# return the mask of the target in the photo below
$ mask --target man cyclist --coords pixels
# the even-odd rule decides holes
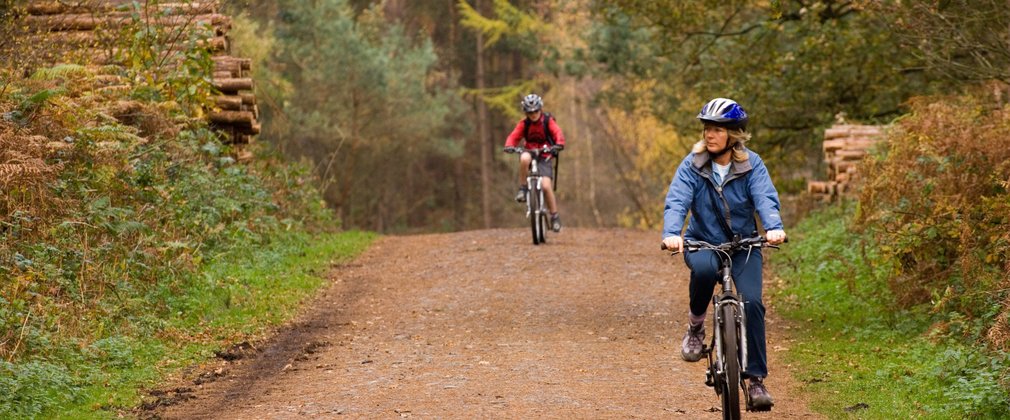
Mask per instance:
[[[525,150],[543,149],[545,145],[552,148],[552,153],[543,153],[539,155],[538,167],[542,177],[542,186],[545,194],[547,206],[550,212],[551,227],[554,232],[558,232],[562,229],[558,208],[553,190],[553,172],[552,159],[556,153],[564,148],[565,142],[563,133],[552,116],[542,112],[543,104],[542,98],[535,94],[528,94],[521,102],[521,107],[526,115],[524,119],[520,120],[505,142],[505,151],[519,145],[520,140],[525,140]],[[530,152],[523,152],[520,156],[519,178],[520,184],[515,200],[520,203],[525,202],[528,189],[527,182],[528,170],[533,158]]]
[[[705,241],[714,244],[729,242],[737,235],[747,237],[756,231],[755,210],[760,217],[769,244],[780,244],[785,239],[778,195],[762,159],[744,145],[752,137],[746,130],[748,116],[741,106],[731,99],[717,98],[707,103],[696,117],[703,123],[703,139],[695,144],[691,153],[682,161],[671,183],[665,203],[663,242],[670,250],[683,251],[684,239]],[[734,253],[732,266],[737,289],[745,299],[747,356],[745,375],[749,380],[748,391],[753,409],[769,409],[774,403],[762,381],[767,375],[764,308],[762,301],[762,256],[759,249]],[[682,359],[691,362],[701,360],[705,335],[704,321],[719,277],[717,256],[709,251],[684,254],[687,266],[691,269],[689,291],[690,299],[689,326],[682,343]],[[681,234],[689,210],[691,219],[682,239]]]

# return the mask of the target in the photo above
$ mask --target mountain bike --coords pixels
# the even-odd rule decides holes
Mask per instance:
[[[527,149],[520,147],[505,148],[505,153],[518,153],[529,152],[532,156],[527,178],[527,188],[526,199],[527,209],[526,216],[530,223],[533,245],[546,243],[545,233],[550,225],[550,214],[546,205],[542,183],[542,177],[538,168],[540,156],[549,153],[556,153],[555,149],[545,144],[543,148],[535,149]]]
[[[778,248],[778,246],[769,244],[764,237],[758,236],[740,239],[738,235],[733,241],[716,246],[704,241],[684,240],[684,249],[689,252],[708,251],[715,252],[719,257],[719,271],[722,275],[721,283],[721,292],[713,296],[713,335],[709,346],[703,346],[703,354],[707,357],[708,365],[705,384],[712,387],[721,399],[724,419],[740,419],[740,390],[745,394],[746,411],[769,411],[770,408],[752,408],[746,382],[742,376],[746,367],[747,356],[746,323],[744,308],[745,297],[735,292],[735,280],[732,274],[732,255],[738,251],[745,250],[749,252],[755,248]],[[664,243],[661,248],[667,250]],[[680,253],[675,251],[671,255]]]

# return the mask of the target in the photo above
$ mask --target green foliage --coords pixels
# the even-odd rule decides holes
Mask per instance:
[[[1006,41],[1010,35],[1010,8],[1004,0],[947,0],[938,2],[929,0],[895,1],[874,0],[867,4],[876,12],[896,17],[888,20],[892,30],[908,50],[937,73],[954,80],[984,81],[995,80],[1010,84],[1010,44]]]
[[[493,0],[496,18],[487,18],[482,15],[464,0],[459,0],[458,6],[461,16],[461,22],[464,27],[483,33],[485,37],[485,47],[491,47],[506,37],[526,40],[530,44],[535,43],[537,39],[536,34],[546,26],[545,22],[533,15],[522,11],[507,0]]]
[[[39,416],[56,400],[65,400],[73,397],[77,392],[71,372],[62,364],[43,361],[33,361],[15,364],[0,359],[0,416],[7,418],[34,418]]]
[[[646,100],[655,116],[677,127],[681,136],[696,136],[699,129],[694,117],[705,102],[714,97],[730,97],[741,103],[751,116],[750,128],[758,139],[754,147],[772,162],[784,160],[800,168],[809,164],[808,156],[819,152],[820,131],[840,114],[864,122],[882,121],[900,115],[902,100],[929,88],[907,50],[900,48],[896,39],[877,28],[887,16],[863,12],[858,3],[828,1],[739,2],[624,1],[598,2],[594,9],[603,22],[591,34],[593,55],[615,79],[615,85],[603,93],[614,103],[629,107],[642,99],[633,95],[635,83],[655,82],[654,95]]]
[[[40,69],[32,75],[32,79],[41,80],[46,80],[65,79],[76,76],[77,77],[85,76],[89,73],[84,66],[77,64],[58,64],[58,65],[51,67]]]
[[[327,0],[315,3],[291,2],[284,9],[282,21],[277,26],[276,63],[284,63],[282,75],[290,87],[283,111],[290,130],[279,140],[287,152],[313,160],[328,200],[340,213],[342,219],[354,226],[370,226],[379,230],[404,227],[412,222],[416,207],[430,207],[433,191],[438,202],[455,196],[451,184],[423,174],[433,172],[460,148],[459,141],[448,133],[454,126],[467,121],[458,117],[461,103],[451,88],[435,86],[451,83],[432,72],[437,58],[430,40],[413,42],[403,32],[402,26],[388,24],[376,6],[356,16],[346,0]],[[414,193],[424,191],[423,197]]]
[[[549,36],[549,25],[536,15],[524,12],[506,0],[494,0],[494,17],[485,17],[465,0],[458,0],[458,7],[461,17],[460,22],[463,27],[483,35],[485,49],[506,41],[513,43],[513,47],[535,63],[542,59],[541,55],[547,52],[543,47]],[[546,80],[543,76],[531,78],[527,80],[519,79],[508,85],[480,90],[476,89],[467,89],[462,93],[475,95],[492,109],[504,114],[511,120],[521,119],[525,116],[516,105],[517,100],[534,91],[542,91]]]
[[[994,108],[987,97],[920,98],[912,102],[912,113],[900,121],[890,133],[884,150],[864,166],[867,185],[860,196],[860,224],[872,233],[896,268],[888,283],[902,305],[928,304],[947,319],[942,325],[957,335],[975,339],[985,337],[994,346],[1006,349],[1010,328],[1007,324],[1007,273],[1010,265],[1010,194],[1006,180],[1010,178],[1010,115],[1005,108]]]
[[[179,38],[184,45],[166,45],[171,33],[140,21],[133,3],[134,21],[123,28],[124,42],[120,57],[128,68],[114,74],[131,84],[126,91],[98,92],[95,87],[95,67],[63,65],[37,70],[31,78],[14,77],[0,87],[0,106],[9,111],[0,118],[0,181],[5,193],[0,198],[0,344],[0,417],[45,417],[92,418],[98,408],[129,408],[138,403],[138,387],[164,375],[165,359],[195,361],[236,336],[236,329],[259,335],[267,323],[282,321],[303,297],[323,283],[319,276],[334,254],[346,257],[359,251],[372,237],[363,234],[327,235],[317,242],[309,239],[312,233],[334,232],[341,224],[324,205],[310,166],[282,161],[267,143],[248,146],[255,159],[241,166],[234,158],[237,151],[197,117],[211,96],[209,56],[197,47],[203,36]],[[204,319],[223,318],[212,327],[225,332],[211,340]],[[183,308],[204,315],[197,323],[177,315]],[[166,65],[166,57],[182,60],[182,66]],[[284,295],[283,299],[262,299],[268,294]],[[173,343],[173,333],[188,337]]]
[[[892,264],[871,235],[854,231],[851,206],[830,208],[814,213],[790,231],[792,241],[769,258],[779,286],[772,292],[771,303],[777,312],[786,318],[790,338],[786,360],[794,367],[794,376],[804,383],[801,390],[810,399],[812,407],[832,418],[1003,418],[1010,414],[1010,397],[1006,385],[1010,377],[1010,365],[1004,353],[986,351],[961,340],[946,340],[930,328],[935,316],[921,310],[902,310],[887,285]]]
[[[134,98],[152,101],[171,101],[183,107],[183,111],[189,115],[198,115],[210,105],[210,96],[213,92],[212,79],[213,64],[209,50],[201,46],[208,44],[215,33],[211,25],[190,20],[181,25],[172,26],[157,24],[161,20],[178,16],[173,8],[159,6],[158,2],[133,3],[129,5],[130,21],[118,29],[115,38],[118,42],[114,60],[124,65],[128,77],[139,82],[133,91]]]

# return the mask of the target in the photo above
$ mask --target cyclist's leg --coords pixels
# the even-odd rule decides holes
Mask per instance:
[[[689,291],[690,291],[690,314],[693,320],[703,320],[712,298],[715,286],[719,279],[718,267],[719,263],[717,255],[712,252],[684,252],[686,264],[691,271]]]
[[[553,189],[554,174],[553,167],[553,161],[548,159],[541,159],[538,163],[538,167],[542,176],[542,185],[544,190],[547,207],[552,215],[557,214],[558,212],[558,207],[555,195]]]
[[[519,179],[519,184],[524,187],[527,183],[527,179],[529,170],[530,163],[532,162],[532,155],[528,152],[523,152],[520,156]]]
[[[693,362],[701,360],[703,356],[705,332],[704,327],[705,315],[713,294],[713,290],[718,278],[718,259],[714,253],[706,252],[698,252],[696,253],[685,253],[685,260],[691,271],[691,275],[689,288],[690,296],[689,324],[682,342],[681,354],[684,361]]]
[[[765,309],[762,299],[762,255],[760,250],[753,250],[748,259],[747,252],[740,252],[734,255],[733,273],[737,283],[737,290],[743,295],[745,302],[747,347],[748,359],[746,370],[746,376],[763,377],[767,376],[766,344],[765,329]]]
[[[553,190],[553,182],[552,178],[546,177],[541,178],[541,184],[543,188],[545,195],[546,203],[549,210],[552,214],[558,213],[558,208]]]

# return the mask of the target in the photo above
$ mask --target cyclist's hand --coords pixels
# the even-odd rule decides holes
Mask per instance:
[[[663,239],[663,243],[667,248],[668,250],[672,251],[683,252],[683,238],[679,236],[671,236]]]
[[[564,149],[564,145],[558,144],[553,146],[553,152],[556,153],[563,150]]]
[[[778,229],[780,230],[773,230],[767,231],[765,236],[769,244],[773,245],[777,245],[783,243],[786,238],[786,234],[784,230]]]

